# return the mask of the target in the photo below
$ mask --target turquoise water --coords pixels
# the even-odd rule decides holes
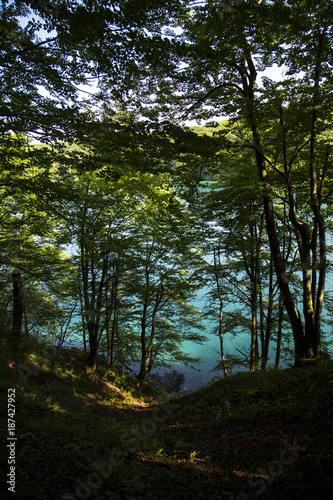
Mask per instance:
[[[182,350],[195,358],[200,358],[201,362],[194,368],[174,363],[172,368],[185,376],[185,380],[182,389],[188,391],[209,383],[215,377],[224,377],[222,370],[214,370],[214,368],[221,358],[220,353],[220,341],[217,334],[207,333],[212,327],[212,323],[206,322],[206,330],[199,332],[207,337],[207,341],[203,344],[199,344],[187,341],[183,343]],[[236,335],[228,334],[224,336],[223,347],[226,360],[231,354],[242,358],[242,355],[236,350],[238,349],[244,353],[249,357],[250,347],[250,331],[243,331]],[[272,340],[269,358],[268,367],[275,362],[275,345]],[[248,370],[247,366],[234,365],[228,371],[229,374]],[[200,310],[205,310],[205,299],[201,298],[196,304]],[[280,362],[281,367],[285,367],[292,364],[292,358],[289,362]],[[160,374],[167,372],[167,370],[157,368],[155,371]],[[233,307],[229,305],[229,310]]]
[[[179,373],[184,375],[185,380],[182,386],[182,390],[192,390],[205,384],[211,381],[212,377],[223,376],[223,373],[213,369],[220,360],[220,342],[217,334],[209,333],[214,325],[210,322],[204,319],[203,324],[203,330],[199,332],[207,337],[207,341],[202,344],[187,341],[182,344],[182,350],[195,358],[199,358],[201,361],[195,368],[173,363],[171,369],[154,368],[153,372],[162,376],[175,370]],[[224,354],[227,360],[230,355],[242,356],[237,352],[237,348],[249,356],[250,348],[250,330],[243,330],[235,336],[228,334],[224,336]],[[207,299],[204,294],[208,290],[206,289],[199,294],[193,304],[196,308],[205,313],[207,309]],[[331,340],[330,348],[328,351],[332,358],[333,356],[332,326],[328,325],[323,332],[323,340]],[[274,366],[275,356],[275,345],[272,340],[269,355],[268,367]],[[333,278],[330,273],[327,277],[326,290],[326,294],[333,293]],[[248,367],[243,367],[235,364],[227,373],[233,373],[240,371],[248,370]],[[284,360],[280,359],[280,367],[292,366],[293,360],[291,358]],[[71,342],[72,344],[82,347],[82,339]],[[229,303],[224,312],[232,310],[235,306]],[[218,326],[216,323],[216,333]]]
[[[173,365],[174,369],[185,376],[185,381],[181,390],[192,390],[208,383],[215,377],[224,377],[221,370],[213,370],[216,365],[220,360],[220,341],[217,334],[210,334],[202,330],[201,333],[207,336],[207,342],[203,344],[199,344],[192,342],[183,342],[183,351],[201,360],[196,369],[175,363]],[[250,331],[243,331],[234,336],[230,334],[224,335],[224,355],[227,360],[229,355],[236,355],[241,357],[237,350],[238,349],[245,353],[249,358],[250,348]],[[333,335],[332,326],[326,325],[323,331],[323,340],[330,340],[330,347],[328,351],[331,357],[333,357]],[[275,362],[276,345],[273,339],[270,344],[269,357],[267,368],[273,367]],[[206,308],[206,300],[203,295],[195,301],[194,305],[200,310],[204,312]],[[326,294],[333,293],[333,278],[331,274],[327,275]],[[284,359],[280,359],[280,367],[284,368],[292,366],[293,360],[290,356]],[[235,365],[227,372],[230,374],[240,371],[246,371],[249,367],[243,367],[239,365]],[[168,370],[156,369],[156,372],[162,374]],[[211,330],[212,323],[206,324],[206,330]],[[225,311],[232,309],[234,307],[229,304]]]

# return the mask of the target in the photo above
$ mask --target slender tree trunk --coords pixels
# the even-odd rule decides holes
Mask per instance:
[[[249,225],[249,231],[251,238],[251,250],[250,265],[248,265],[245,251],[243,254],[245,268],[250,280],[250,291],[251,313],[251,334],[250,357],[250,371],[253,372],[258,370],[259,360],[258,335],[258,326],[257,322],[258,310],[258,297],[260,273],[260,257],[259,257],[261,237],[261,224],[258,232],[258,227],[256,222],[251,221]]]
[[[271,257],[270,261],[269,284],[269,294],[267,312],[266,323],[266,327],[265,332],[263,332],[262,354],[261,365],[261,369],[264,370],[266,369],[268,358],[269,346],[272,328],[272,324],[273,304],[274,300],[273,285],[273,263]]]
[[[22,278],[20,272],[12,272],[13,292],[13,321],[12,326],[11,335],[14,340],[19,340],[21,336],[23,319],[24,309],[23,303],[23,299]]]
[[[85,353],[87,349],[86,336],[86,325],[84,307],[80,279],[79,277],[79,294],[80,306],[80,310],[82,329],[82,335],[83,341],[84,349]]]
[[[321,321],[324,297],[326,274],[327,261],[326,252],[326,241],[325,222],[321,214],[319,212],[317,216],[319,223],[318,225],[319,229],[319,240],[320,262],[320,266],[318,282],[316,301],[316,305],[314,323],[314,328],[312,338],[312,343],[314,356],[318,359],[321,355]]]
[[[161,289],[157,290],[154,308],[153,310],[152,317],[151,333],[149,341],[147,356],[147,365],[148,369],[147,376],[151,372],[154,362],[154,344],[156,324],[157,313],[160,307],[164,293],[164,287],[162,284],[160,288]]]
[[[227,368],[226,361],[224,353],[223,338],[223,301],[220,283],[219,276],[219,269],[221,264],[220,253],[220,246],[216,250],[214,247],[214,271],[219,301],[219,321],[218,334],[220,342],[220,353],[222,365],[224,376],[227,376]]]
[[[150,276],[149,271],[150,270],[146,269],[146,290],[141,320],[141,355],[140,370],[137,376],[138,380],[138,385],[142,384],[145,378],[148,371],[147,362],[147,358],[146,335],[147,322],[148,306],[149,284]]]
[[[97,360],[98,340],[98,335],[97,326],[94,321],[89,321],[87,325],[88,330],[89,342],[89,354],[87,360],[87,365],[92,369],[90,370],[95,371],[96,367]]]
[[[280,358],[281,350],[282,328],[283,318],[283,302],[281,292],[279,297],[278,316],[278,320],[277,341],[276,350],[275,365],[275,369],[278,369],[279,367]]]
[[[118,321],[117,299],[118,287],[118,278],[116,275],[112,284],[110,309],[109,314],[111,319],[112,316],[111,336],[109,330],[109,325],[107,329],[108,333],[108,368],[112,367],[114,352],[114,342],[116,334]]]
[[[147,347],[145,332],[146,333],[147,307],[147,300],[145,301],[144,306],[144,311],[143,318],[145,318],[144,339],[144,349],[142,349],[142,355],[141,360],[140,371],[138,375],[139,386],[143,383],[147,376],[151,371],[153,366],[154,358],[154,344],[157,313],[161,304],[164,292],[164,288],[162,284],[158,290],[157,289],[154,307],[152,313],[151,329],[149,339],[149,343]]]
[[[252,268],[253,274],[251,278],[251,339],[250,362],[250,371],[252,372],[257,371],[258,367],[258,342],[257,325],[258,303],[258,267],[257,262],[252,262]],[[252,259],[255,261],[257,259]]]
[[[92,255],[91,260],[91,287],[92,289],[90,303],[89,300],[88,289],[86,292],[86,296],[88,300],[89,322],[88,321],[89,344],[90,353],[87,360],[88,366],[94,370],[96,369],[97,351],[101,335],[102,335],[102,329],[100,332],[100,324],[103,293],[105,285],[108,266],[108,260],[107,255],[103,255],[103,266],[101,278],[97,289],[95,274],[95,261]]]

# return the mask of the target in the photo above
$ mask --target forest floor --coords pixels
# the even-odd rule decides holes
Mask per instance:
[[[26,342],[17,350],[13,350],[4,339],[0,341],[0,353],[1,481],[0,498],[46,500],[103,499],[182,499],[245,500],[249,498],[290,500],[327,499],[333,496],[333,450],[332,427],[333,361],[310,368],[238,374],[218,380],[199,390],[179,396],[170,396],[147,385],[138,392],[133,379],[111,373],[106,375],[102,368],[91,374],[85,368],[84,353],[76,350],[64,350],[60,352],[52,368],[47,350],[34,342]],[[15,485],[15,495],[9,490],[11,478]],[[14,461],[11,477],[9,459]],[[11,419],[8,427],[8,407]],[[12,397],[8,406],[8,394]]]

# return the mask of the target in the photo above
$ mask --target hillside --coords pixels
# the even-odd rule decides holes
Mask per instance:
[[[15,461],[15,496],[17,500],[33,498],[37,500],[84,499],[231,499],[244,500],[248,498],[273,499],[327,499],[332,491],[332,416],[333,362],[306,369],[292,369],[275,372],[233,375],[192,393],[171,397],[147,385],[137,394],[132,378],[110,373],[106,376],[102,369],[95,374],[87,373],[84,367],[84,353],[73,350],[62,351],[51,368],[47,350],[34,342],[26,342],[19,352],[11,350],[6,340],[1,340],[1,461],[3,465],[1,475],[3,498],[14,498],[6,485],[10,455]],[[12,450],[8,446],[8,409],[7,405],[8,389],[15,389],[14,415],[16,440]]]

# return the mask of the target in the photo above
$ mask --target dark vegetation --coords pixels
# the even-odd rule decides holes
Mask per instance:
[[[333,35],[333,2],[329,0],[120,0],[2,0],[0,8],[0,299],[2,457],[4,464],[1,494],[20,499],[54,500],[85,499],[167,499],[328,498],[332,492],[332,440],[331,436],[332,380],[332,291],[329,283],[332,253]],[[218,367],[227,377],[193,393],[176,396],[156,388],[150,380],[156,367],[198,361],[182,351],[184,341],[206,343],[205,333],[214,335],[219,345]],[[238,357],[224,350],[224,337],[247,332],[249,341]],[[252,373],[229,376],[230,369],[242,363]],[[192,303],[205,290],[207,306],[197,310]],[[81,338],[85,352],[61,347]],[[280,362],[292,357],[297,368],[279,371]],[[139,367],[133,377],[123,375],[124,367]]]
[[[12,350],[6,339],[1,339],[1,426],[4,446],[7,427],[7,388],[16,388],[16,416],[17,454],[16,471],[16,499],[58,500],[74,498],[109,499],[244,499],[248,498],[291,499],[328,499],[332,490],[332,421],[333,363],[329,361],[309,368],[238,374],[219,380],[191,393],[174,396],[157,389],[150,383],[146,383],[138,390],[134,379],[111,372],[106,373],[101,359],[96,372],[84,370],[85,360],[82,352],[70,349],[61,351],[51,371],[50,355],[46,347],[33,341],[26,341],[19,351]],[[1,463],[7,462],[7,448],[1,446]],[[7,491],[8,499],[15,496]]]

